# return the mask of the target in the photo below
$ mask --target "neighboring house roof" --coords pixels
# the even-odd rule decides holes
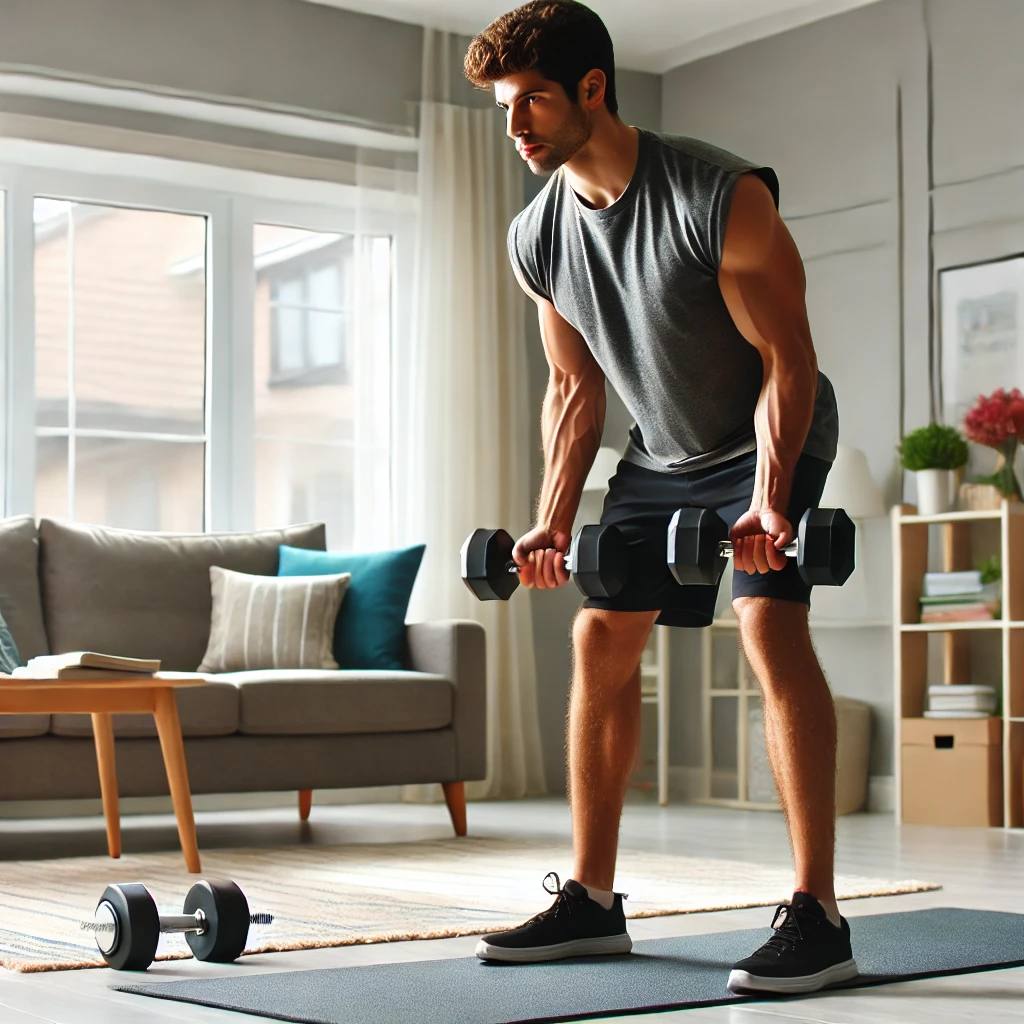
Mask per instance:
[[[285,263],[289,261],[326,248],[340,240],[344,236],[333,233],[317,233],[291,243],[265,250],[255,255],[254,266],[256,272]],[[201,272],[205,267],[205,253],[179,262],[171,267],[170,275],[175,277],[186,276]]]

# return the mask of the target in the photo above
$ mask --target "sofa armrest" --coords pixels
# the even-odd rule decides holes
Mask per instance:
[[[482,779],[486,773],[487,712],[485,631],[479,623],[471,620],[441,620],[407,625],[407,635],[410,669],[442,675],[452,682],[455,690],[452,725],[456,737],[457,765],[457,779],[444,781],[466,781]]]

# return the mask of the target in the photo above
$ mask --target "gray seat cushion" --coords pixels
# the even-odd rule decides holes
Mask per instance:
[[[42,736],[49,732],[52,717],[48,714],[14,714],[12,715],[0,715],[0,740]]]
[[[0,520],[0,613],[7,624],[17,646],[22,663],[33,657],[49,653],[39,583],[39,545],[37,529],[33,517],[25,515]]]
[[[237,683],[240,695],[240,733],[269,735],[298,735],[408,732],[444,728],[452,723],[453,685],[443,676],[415,672],[375,670],[262,670],[219,674],[215,679]]]
[[[210,680],[205,685],[184,687],[176,691],[176,699],[183,738],[232,735],[239,729],[239,691],[235,685],[206,677]],[[114,716],[113,724],[115,737],[153,737],[157,735],[153,716],[148,714],[119,714]],[[86,714],[53,714],[50,730],[53,735],[69,737],[92,737],[91,717]]]
[[[212,607],[210,567],[214,565],[249,574],[276,575],[280,544],[321,550],[325,545],[325,525],[310,524],[250,533],[173,534],[131,531],[43,518],[39,527],[41,592],[50,646],[54,653],[85,650],[161,660],[163,670],[195,672],[208,646]]]

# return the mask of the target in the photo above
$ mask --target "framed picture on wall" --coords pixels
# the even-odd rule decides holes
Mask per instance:
[[[1024,387],[1024,256],[1015,256],[985,263],[946,269],[940,272],[941,319],[940,323],[941,373],[939,395],[944,422],[960,429],[966,413],[981,393],[986,395],[999,388]]]

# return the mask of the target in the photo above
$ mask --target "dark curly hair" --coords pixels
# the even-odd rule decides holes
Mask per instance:
[[[605,25],[597,14],[577,0],[532,0],[497,19],[472,40],[464,60],[464,71],[468,80],[478,88],[487,89],[496,81],[514,74],[536,70],[546,78],[561,85],[572,102],[576,103],[578,82],[591,70],[600,69],[606,76],[605,104],[613,115],[618,109],[615,85],[613,44]]]

